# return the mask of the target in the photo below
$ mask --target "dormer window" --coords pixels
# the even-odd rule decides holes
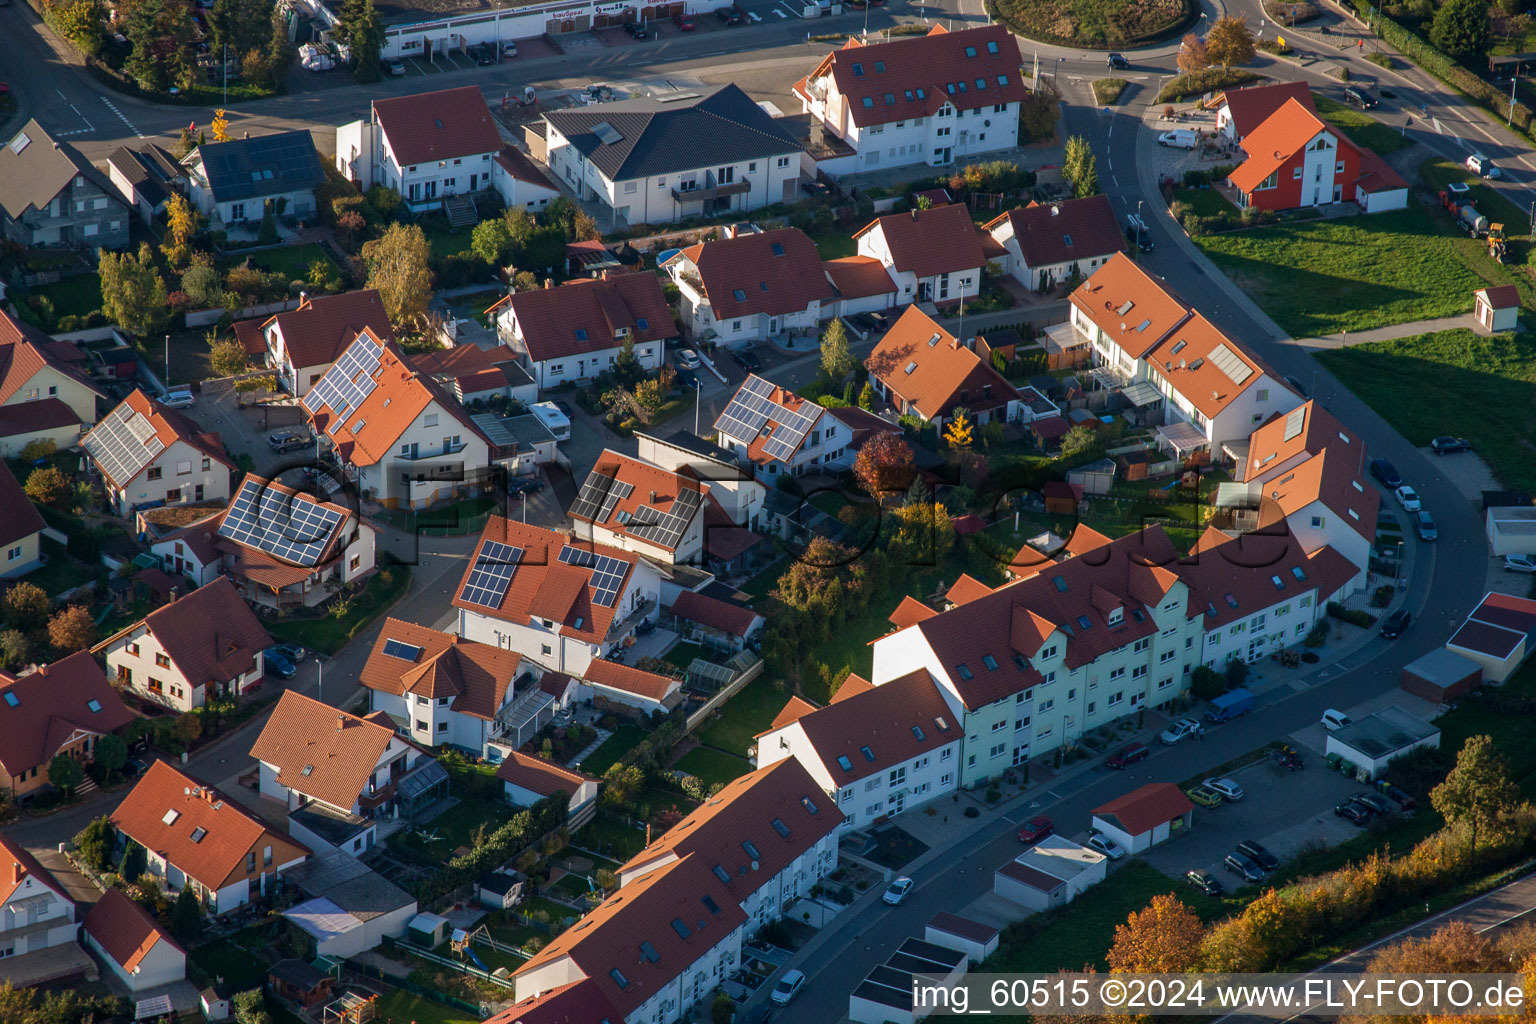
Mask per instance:
[[[1109,626],[1115,626],[1121,624],[1124,616],[1123,609],[1119,608],[1114,608],[1109,612],[1107,621]]]

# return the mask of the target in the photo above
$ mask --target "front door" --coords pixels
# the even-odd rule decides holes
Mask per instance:
[[[475,191],[477,187],[478,175],[477,173],[472,173],[469,177],[469,189],[471,192]]]
[[[425,182],[423,197],[426,200],[431,200],[437,195],[438,187],[438,181],[434,179]]]

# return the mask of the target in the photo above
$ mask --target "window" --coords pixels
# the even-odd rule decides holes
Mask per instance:
[[[1007,726],[1007,720],[1002,720],[992,723],[989,731],[996,732]]]
[[[1303,166],[1298,166],[1293,169],[1293,180],[1301,180],[1303,175]]]
[[[1107,706],[1114,707],[1123,701],[1123,691],[1117,691],[1109,696],[1106,702]]]
[[[448,723],[445,721],[437,723],[437,732],[442,733],[448,731]]]
[[[177,475],[188,475],[192,472],[190,459],[183,461],[178,461],[177,468]]]
[[[1041,649],[1038,656],[1042,660],[1047,660],[1056,656],[1057,652],[1057,645],[1051,645]]]
[[[906,768],[903,766],[890,771],[888,775],[888,785],[894,787],[899,786],[904,784],[906,779]]]
[[[1042,713],[1052,710],[1054,706],[1054,699],[1048,699],[1041,702],[1038,708]]]
[[[1176,650],[1169,650],[1162,653],[1159,658],[1159,663],[1162,664],[1166,663],[1174,658],[1176,654]]]
[[[157,652],[155,656],[155,663],[157,667],[168,668],[170,665],[170,661],[167,655],[162,652]]]
[[[878,788],[881,784],[878,777],[867,779],[864,786],[864,792],[871,792]]]
[[[1112,670],[1109,674],[1109,681],[1115,681],[1124,677],[1126,669],[1122,666]]]
[[[1133,680],[1143,678],[1148,672],[1147,666],[1144,665],[1133,668],[1132,675]]]
[[[147,479],[151,481],[157,481],[162,479],[162,468],[157,466],[148,469]]]
[[[852,799],[855,791],[853,787],[846,787],[841,790],[839,798],[840,801],[846,801]]]
[[[1003,755],[1006,750],[1006,744],[997,744],[990,748],[989,755],[990,758],[996,758]]]
[[[22,551],[22,546],[18,545],[7,549],[7,561],[13,561],[21,557]]]
[[[945,763],[951,760],[954,752],[953,748],[947,747],[940,752],[940,762]]]
[[[1142,638],[1133,645],[1133,653],[1142,653],[1149,649],[1150,645],[1150,638]]]

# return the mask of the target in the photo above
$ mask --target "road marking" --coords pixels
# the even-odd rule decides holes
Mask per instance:
[[[65,132],[54,133],[62,136],[74,135],[94,131],[94,126],[68,98],[61,91],[56,89],[56,92],[60,97],[80,119],[85,126],[83,129],[77,129]]]
[[[102,101],[129,129],[139,139],[146,138],[119,109],[110,100],[103,96]]]

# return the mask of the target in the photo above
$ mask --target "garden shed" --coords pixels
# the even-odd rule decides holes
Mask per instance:
[[[442,943],[447,937],[449,923],[446,918],[433,913],[423,912],[418,914],[409,921],[407,928],[407,938],[414,944],[430,949]]]

